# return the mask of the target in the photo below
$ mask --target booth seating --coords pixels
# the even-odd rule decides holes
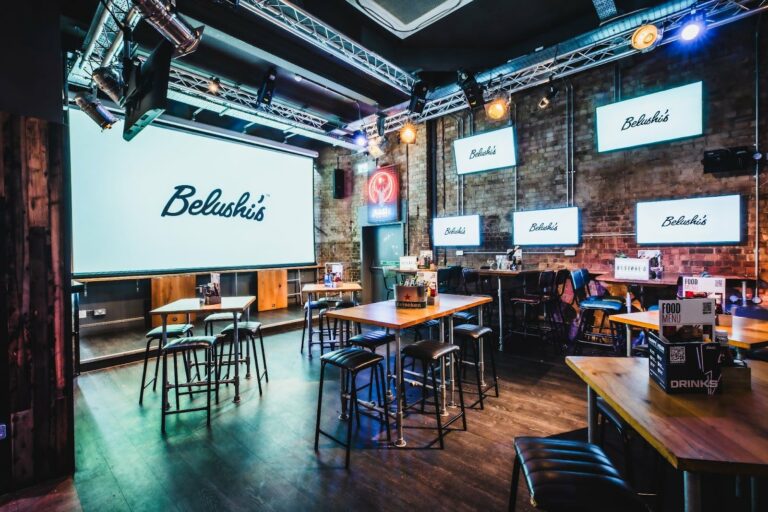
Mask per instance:
[[[620,350],[616,345],[618,339],[614,326],[609,320],[611,315],[623,312],[625,308],[623,299],[618,297],[590,295],[588,287],[589,279],[589,272],[585,269],[576,269],[571,271],[571,277],[575,300],[579,308],[579,313],[577,334],[573,344],[575,353],[580,353],[584,346],[617,352]]]
[[[522,469],[530,495],[530,504],[537,509],[552,512],[570,512],[584,510],[607,512],[650,512],[649,508],[621,476],[603,450],[597,445],[576,441],[534,437],[518,437],[514,439],[515,453],[509,504],[509,512],[515,511],[520,473]]]
[[[319,436],[322,434],[345,447],[345,468],[349,469],[353,415],[360,426],[359,407],[357,400],[357,374],[366,369],[380,367],[384,356],[358,348],[347,347],[327,353],[321,356],[321,366],[316,423],[314,448],[317,452],[319,448]],[[347,372],[342,393],[342,400],[349,400],[347,409],[349,413],[347,429],[347,436],[346,443],[320,428],[325,372],[327,365],[335,366],[343,372]],[[386,392],[379,398],[384,401],[384,406],[380,412],[380,419],[386,428],[387,442],[391,442],[391,435],[388,415],[389,403]]]
[[[257,379],[259,394],[262,395],[262,378],[268,383],[269,381],[266,356],[260,322],[249,321],[247,322],[238,322],[238,340],[240,344],[240,354],[243,354],[242,346],[245,342],[245,357],[241,361],[245,362],[246,366],[246,379],[250,379],[251,375],[251,350],[253,364]],[[229,360],[225,363],[221,356],[218,361],[220,368],[223,364],[229,366],[232,364],[234,335],[234,324],[230,324],[221,331],[220,345],[222,354],[226,343],[230,344]],[[261,352],[264,369],[263,373],[260,371],[256,344],[256,337],[259,338]],[[229,378],[229,367],[227,370],[227,378]]]
[[[213,336],[189,336],[176,339],[168,343],[161,349],[162,359],[162,370],[161,431],[164,435],[166,428],[166,416],[197,411],[206,411],[207,416],[206,421],[210,427],[211,386],[212,374],[216,373],[216,378],[218,382],[219,373],[216,369],[214,355],[218,338]],[[198,392],[204,392],[206,396],[206,403],[204,407],[193,407],[182,409],[180,405],[180,397],[184,395],[191,397]],[[179,375],[177,355],[181,354],[185,368],[186,382],[181,381]],[[174,379],[173,383],[168,381],[167,359],[169,355],[173,357],[173,369]],[[171,410],[168,398],[168,393],[171,389],[175,391],[175,408]],[[204,362],[198,362],[197,353],[200,349],[205,352]],[[203,377],[200,373],[201,365],[203,369]],[[218,397],[218,384],[215,390]],[[192,370],[196,374],[192,378]],[[183,393],[180,389],[186,389]]]
[[[153,387],[153,391],[155,391],[160,364],[162,336],[162,325],[149,331],[146,335],[147,340],[145,352],[140,391],[139,405],[143,404],[144,389],[150,384],[146,380],[146,376],[149,356],[151,349],[152,343],[156,341],[158,346],[154,376],[151,380]],[[193,335],[193,324],[172,324],[166,326],[166,334],[168,339],[184,337]]]
[[[463,430],[467,430],[464,398],[462,384],[461,371],[455,372],[460,400],[460,412],[444,424],[441,417],[441,411],[440,390],[438,386],[435,372],[437,367],[444,367],[442,363],[451,364],[456,363],[456,356],[460,349],[458,345],[454,345],[431,340],[422,340],[403,348],[401,352],[401,370],[405,367],[406,359],[410,358],[414,361],[420,361],[422,372],[421,378],[422,398],[415,404],[408,404],[406,398],[406,386],[402,386],[403,409],[406,410],[419,403],[422,413],[424,412],[427,398],[428,378],[430,376],[434,402],[430,405],[434,405],[434,412],[437,425],[438,437],[427,445],[432,446],[435,442],[439,442],[440,449],[444,449],[444,433],[448,431],[451,424],[458,419],[462,420]],[[445,379],[446,375],[441,375],[441,380]],[[401,375],[404,383],[405,377]]]
[[[204,332],[206,336],[214,336],[214,327],[216,323],[220,323],[227,322],[231,323],[233,320],[233,314],[229,313],[215,313],[207,316],[204,320]],[[237,317],[238,323],[241,319],[241,313],[237,313]]]
[[[493,387],[497,398],[499,394],[498,380],[494,352],[494,348],[492,340],[489,336],[493,334],[493,330],[488,327],[469,324],[462,324],[454,327],[454,337],[458,340],[460,348],[460,360],[462,364],[459,370],[459,374],[465,371],[465,365],[472,365],[475,369],[475,375],[478,394],[478,400],[469,406],[471,408],[480,403],[480,409],[484,409],[484,398],[487,397],[487,390]],[[484,343],[486,339],[490,342],[484,346],[484,353],[490,353],[491,366],[493,382],[483,389],[480,368],[480,344]],[[468,361],[467,354],[471,347],[473,361]]]
[[[383,330],[374,330],[356,335],[348,339],[348,344],[354,347],[362,348],[370,351],[375,354],[378,347],[386,346],[386,355],[384,360],[386,372],[379,366],[379,373],[376,367],[372,368],[371,377],[371,381],[367,386],[369,389],[369,395],[368,400],[372,401],[373,388],[377,387],[378,405],[383,407],[383,396],[389,389],[389,384],[391,376],[390,365],[390,343],[395,342],[395,335]]]

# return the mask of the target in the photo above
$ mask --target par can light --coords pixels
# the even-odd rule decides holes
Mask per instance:
[[[706,22],[703,14],[694,11],[685,18],[680,29],[680,39],[685,42],[690,42],[701,36],[706,30]]]
[[[122,105],[123,97],[124,83],[121,76],[114,68],[108,67],[99,67],[92,72],[92,77],[97,87],[113,101],[118,105]]]
[[[635,49],[641,51],[649,51],[655,48],[660,42],[662,38],[662,29],[653,24],[644,24],[637,28],[632,35],[631,42],[631,46]]]
[[[417,134],[415,125],[411,123],[406,123],[400,130],[399,134],[401,142],[407,144],[411,144],[415,142]]]
[[[111,112],[104,107],[98,99],[93,96],[80,92],[75,97],[75,102],[79,108],[91,118],[95,122],[100,126],[102,130],[111,128],[118,120]]]
[[[176,12],[174,0],[132,0],[133,5],[138,9],[144,19],[174,46],[174,57],[182,57],[195,51],[199,45],[204,27],[193,28]]]

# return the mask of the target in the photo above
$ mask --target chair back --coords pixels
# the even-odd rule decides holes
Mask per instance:
[[[544,295],[553,295],[555,291],[555,280],[556,276],[555,272],[551,270],[547,270],[540,273],[538,282],[539,294],[543,296]]]
[[[479,282],[479,275],[475,269],[469,268],[462,268],[462,277],[464,293],[468,295],[478,292]]]
[[[583,300],[587,297],[586,288],[586,283],[581,269],[573,269],[570,273],[575,300],[579,301]]]
[[[541,271],[527,271],[523,273],[523,292],[526,294],[538,294],[540,291],[540,281]]]
[[[566,269],[561,269],[557,271],[555,279],[555,293],[559,299],[565,294],[566,285],[570,275],[570,271]]]

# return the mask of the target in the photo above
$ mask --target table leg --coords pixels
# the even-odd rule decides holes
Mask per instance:
[[[747,300],[746,296],[747,286],[747,282],[746,280],[742,280],[742,306],[747,306]]]
[[[756,512],[759,510],[763,510],[765,509],[760,507],[761,503],[761,494],[759,486],[761,481],[756,477],[750,477],[750,491],[751,511]]]
[[[588,441],[591,443],[596,443],[597,437],[597,409],[596,402],[597,396],[591,387],[587,386],[587,408],[588,430]]]
[[[166,345],[168,341],[167,332],[167,314],[161,315],[162,327],[161,344],[160,342],[159,350],[162,350]],[[164,409],[169,409],[170,407],[169,403],[167,399],[167,385],[165,371],[162,372],[163,378],[163,382],[161,382],[161,390],[162,404]],[[157,365],[161,364],[162,357],[157,358]],[[157,371],[154,376],[157,380]]]
[[[497,286],[498,304],[499,312],[498,310],[499,320],[499,351],[503,351],[504,334],[503,319],[503,301],[502,280],[501,276],[497,276]]]
[[[406,446],[406,442],[403,435],[403,415],[402,388],[403,390],[401,359],[400,355],[401,347],[401,330],[397,329],[395,332],[395,348],[396,355],[395,359],[396,369],[396,384],[395,388],[396,412],[396,437],[395,446],[400,447]]]
[[[684,471],[683,475],[684,493],[684,508],[685,512],[700,512],[702,504],[701,501],[701,482],[700,475],[689,471]]]
[[[310,360],[312,357],[312,351],[313,329],[312,311],[311,306],[313,299],[313,293],[309,292],[307,295],[307,343],[308,353]],[[322,324],[320,327],[322,328]]]
[[[80,310],[80,294],[78,292],[72,294],[73,316],[73,328],[74,352],[74,376],[80,375],[80,362],[81,358],[80,347],[80,324],[79,320]]]
[[[631,353],[632,348],[632,342],[631,338],[632,332],[631,326],[627,323],[625,327],[626,343],[626,356],[631,358],[632,352]]]
[[[445,358],[441,358],[440,365],[441,371],[440,386],[441,416],[448,416],[447,407],[446,375],[446,369]],[[441,318],[439,321],[440,331],[440,342],[445,344],[445,318]]]
[[[234,333],[233,331],[234,355],[235,366],[234,377],[234,384],[235,394],[233,402],[238,403],[240,402],[239,385],[239,377],[240,355],[239,335],[238,318],[238,313],[234,311],[233,316]]]
[[[456,362],[459,359],[455,357],[451,360],[450,369],[450,380],[451,384],[450,401],[450,407],[456,407],[455,396],[455,372]],[[452,315],[448,316],[449,326],[449,331],[448,335],[450,344],[454,346],[454,319]],[[460,367],[457,371],[461,371]]]
[[[484,344],[482,338],[478,340],[478,356],[479,362],[480,384],[482,389],[484,389],[486,385],[484,378]],[[483,327],[483,321],[482,306],[478,306],[478,325]]]

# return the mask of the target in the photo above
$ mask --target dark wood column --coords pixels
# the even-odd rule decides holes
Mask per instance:
[[[65,128],[59,123],[0,112],[0,423],[7,425],[7,438],[0,441],[0,493],[71,472],[74,466],[73,432],[72,349],[71,325],[68,217],[66,205],[64,166]]]

